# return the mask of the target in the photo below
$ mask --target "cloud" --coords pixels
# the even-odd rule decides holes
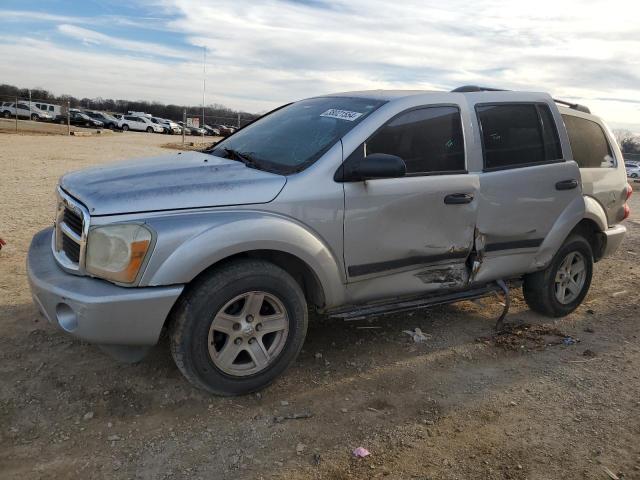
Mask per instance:
[[[602,0],[541,0],[537,2],[478,0],[471,7],[466,0],[435,1],[407,0],[392,3],[385,0],[257,0],[248,3],[233,0],[139,0],[140,18],[153,17],[152,26],[180,36],[195,52],[176,47],[170,41],[153,43],[136,34],[133,39],[100,32],[101,16],[84,25],[80,20],[55,20],[58,33],[86,44],[62,51],[53,43],[41,47],[61,55],[70,70],[57,70],[50,78],[60,77],[60,83],[91,91],[87,96],[127,97],[198,103],[202,66],[197,48],[206,44],[208,51],[207,73],[208,97],[233,107],[263,110],[294,99],[336,91],[385,88],[448,89],[472,83],[511,89],[542,90],[594,106],[593,111],[616,123],[640,124],[636,102],[640,101],[640,62],[634,52],[640,51],[640,25],[630,13],[638,10],[634,1],[620,0],[614,6]],[[83,64],[88,50],[93,52],[88,64],[107,70],[126,64],[128,81],[97,76],[89,86],[74,78],[74,66],[89,74]],[[16,39],[11,50],[23,50],[22,55],[36,55]],[[630,102],[606,102],[601,98],[621,98]],[[158,76],[162,77],[146,83],[139,79]],[[114,50],[127,53],[125,58],[114,54]],[[15,75],[26,77],[23,66]]]
[[[114,49],[138,53],[151,56],[159,56],[182,59],[193,57],[193,51],[189,51],[179,50],[155,43],[136,41],[109,36],[96,31],[73,25],[67,24],[62,24],[57,27],[58,32],[73,39],[80,40],[83,44],[91,46],[93,45],[110,47]]]

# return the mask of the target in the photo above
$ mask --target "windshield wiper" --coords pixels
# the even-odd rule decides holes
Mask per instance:
[[[227,154],[229,158],[237,160],[243,163],[248,167],[258,169],[260,169],[258,163],[249,153],[245,153],[229,148],[224,148],[224,150]]]

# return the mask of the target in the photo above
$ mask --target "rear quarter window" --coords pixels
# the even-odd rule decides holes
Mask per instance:
[[[608,168],[615,167],[615,162],[611,147],[601,126],[597,123],[593,121],[579,117],[566,114],[562,116],[567,130],[574,159],[581,168]]]

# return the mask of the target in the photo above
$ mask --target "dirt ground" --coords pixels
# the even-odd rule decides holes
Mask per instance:
[[[166,136],[127,133],[112,136],[84,138],[0,134],[0,234],[9,244],[0,253],[0,478],[5,479],[272,479],[575,479],[640,478],[640,344],[638,323],[640,286],[640,194],[633,198],[629,234],[617,255],[596,265],[594,280],[586,301],[574,314],[555,322],[528,311],[519,291],[514,293],[508,332],[495,338],[492,328],[499,309],[495,300],[463,303],[368,321],[344,322],[313,315],[303,354],[281,379],[260,394],[230,399],[212,397],[189,386],[172,363],[166,342],[157,346],[146,360],[136,365],[118,364],[95,347],[70,338],[41,319],[32,304],[25,275],[25,257],[32,234],[53,223],[55,182],[63,172],[119,159],[162,154]],[[425,342],[415,343],[404,331],[418,327],[428,336]],[[351,451],[361,445],[372,453],[366,458],[353,458]],[[566,335],[578,341],[570,346],[564,343]]]

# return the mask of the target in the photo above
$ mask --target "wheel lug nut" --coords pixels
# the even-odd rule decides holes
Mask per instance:
[[[235,330],[240,330],[241,326],[241,324],[239,323],[234,323],[233,328]]]
[[[252,338],[249,340],[249,344],[253,344],[255,342],[255,338]]]
[[[234,342],[236,345],[240,345],[242,343],[242,339],[240,338],[236,338]]]
[[[247,322],[251,323],[253,320],[255,318],[251,315],[247,315],[246,320]]]
[[[257,324],[255,328],[257,332],[258,331],[261,331],[262,329],[262,324],[258,323],[260,324]]]

